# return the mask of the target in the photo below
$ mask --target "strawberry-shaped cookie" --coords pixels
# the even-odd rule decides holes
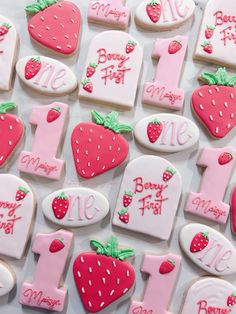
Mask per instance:
[[[235,104],[236,94],[236,89],[233,87],[236,83],[236,76],[230,77],[227,74],[225,68],[219,68],[216,73],[212,73],[208,72],[203,73],[200,79],[207,84],[195,90],[192,96],[192,105],[193,109],[196,114],[207,128],[212,136],[215,138],[222,138],[226,136],[235,125],[236,121],[236,108]]]
[[[147,133],[149,140],[151,143],[155,143],[157,141],[161,134],[163,129],[163,125],[162,124],[159,120],[155,119],[154,120],[148,123],[147,129]]]
[[[52,209],[56,218],[59,219],[63,219],[65,216],[68,210],[69,206],[69,202],[68,198],[65,194],[64,192],[63,192],[58,195],[58,196],[53,199],[52,205]]]
[[[71,139],[71,142],[75,165],[78,175],[79,175],[85,178],[90,178],[94,177],[120,165],[128,155],[129,147],[128,143],[123,136],[120,135],[121,132],[131,132],[132,128],[125,124],[120,124],[117,119],[119,115],[115,112],[112,112],[104,117],[96,111],[92,111],[92,117],[95,123],[87,122],[83,122],[77,125],[73,131]]]
[[[0,136],[1,140],[0,151],[0,168],[4,166],[7,161],[11,156],[17,147],[24,134],[24,126],[20,119],[16,116],[11,114],[6,113],[9,111],[16,108],[16,104],[14,103],[8,102],[10,103],[6,103],[0,104]]]
[[[84,307],[89,313],[97,313],[104,309],[117,300],[125,295],[134,286],[135,278],[135,273],[133,267],[124,260],[134,255],[134,251],[131,249],[118,249],[118,242],[116,237],[112,237],[110,241],[105,245],[100,242],[93,240],[91,242],[91,246],[96,247],[97,253],[92,252],[80,254],[76,259],[73,265],[73,273],[76,286]]]
[[[205,249],[209,242],[208,232],[198,232],[193,238],[190,247],[190,252],[195,253],[202,251],[204,249]]]
[[[37,0],[36,4],[31,4],[27,5],[25,9],[28,14],[35,14],[29,21],[28,26],[28,30],[31,37],[40,44],[60,54],[65,55],[71,55],[77,50],[78,46],[79,36],[80,32],[81,16],[79,8],[71,2],[67,1],[58,2],[55,0]]]

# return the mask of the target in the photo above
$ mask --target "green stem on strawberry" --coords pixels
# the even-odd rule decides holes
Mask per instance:
[[[109,256],[117,259],[122,261],[130,257],[134,256],[134,250],[132,249],[118,249],[118,241],[116,237],[114,235],[109,242],[105,245],[99,241],[93,240],[90,242],[91,246],[95,247],[96,249],[97,254]]]
[[[66,196],[64,192],[61,192],[57,198],[60,199],[65,200],[66,198]]]
[[[45,9],[50,6],[56,3],[58,1],[54,0],[37,0],[37,3],[34,4],[30,4],[26,6],[25,11],[30,14],[34,14],[44,10]]]
[[[121,215],[129,211],[127,210],[129,209],[123,209],[125,208],[121,209],[118,213],[118,215]]]
[[[152,0],[147,4],[152,5],[156,5],[157,3],[157,1],[156,0]]]
[[[227,86],[234,87],[236,84],[236,76],[234,76],[230,77],[227,73],[226,69],[224,68],[219,68],[216,72],[216,73],[209,72],[205,72],[201,75],[200,80],[208,84],[209,85],[214,85]]]
[[[6,114],[7,112],[16,108],[16,104],[13,102],[6,102],[8,103],[4,103],[0,104],[0,114]]]
[[[22,186],[20,186],[19,189],[20,190],[24,192],[26,194],[30,191],[26,188]]]
[[[92,111],[91,114],[94,122],[99,125],[103,125],[104,127],[109,129],[116,133],[129,132],[133,131],[132,130],[132,127],[126,124],[122,124],[118,122],[118,113],[113,111],[114,112],[111,112],[104,117],[99,113],[96,111]]]

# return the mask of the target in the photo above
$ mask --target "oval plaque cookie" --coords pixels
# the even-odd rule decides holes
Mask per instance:
[[[232,274],[236,272],[236,249],[231,243],[224,235],[213,229],[205,225],[201,224],[188,224],[181,229],[179,237],[180,245],[186,255],[198,266],[207,272],[213,275],[221,276],[228,275]]]
[[[186,118],[182,116],[171,114],[156,114],[143,119],[139,121],[136,125],[134,133],[136,139],[139,143],[145,147],[154,151],[167,152],[175,152],[182,151],[189,148],[193,146],[198,142],[199,138],[199,129],[193,122]]]
[[[108,201],[102,194],[91,189],[85,188],[68,188],[59,190],[47,196],[44,200],[42,204],[43,212],[46,217],[52,222],[58,225],[69,227],[80,227],[96,223],[104,218],[108,214],[109,210],[109,205]]]
[[[72,71],[64,64],[54,59],[42,56],[29,56],[19,60],[17,63],[16,68],[17,73],[21,80],[29,87],[39,92],[44,94],[55,95],[65,95],[70,93],[76,89],[77,85],[77,81],[76,77]]]

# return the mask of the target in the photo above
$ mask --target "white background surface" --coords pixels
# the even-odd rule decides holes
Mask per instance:
[[[72,95],[66,97],[52,98],[32,92],[16,78],[12,92],[0,94],[0,102],[14,100],[18,105],[18,113],[25,123],[26,129],[26,140],[21,148],[30,149],[33,137],[33,131],[30,126],[28,120],[31,109],[38,104],[45,105],[57,100],[70,104],[70,119],[62,151],[62,158],[66,159],[66,176],[57,182],[53,182],[23,174],[22,177],[32,186],[38,203],[36,219],[33,231],[33,236],[38,232],[50,232],[58,228],[44,219],[41,206],[42,199],[48,194],[59,188],[79,185],[93,188],[103,193],[109,200],[111,207],[111,216],[107,217],[102,223],[92,226],[74,230],[75,240],[71,258],[65,278],[65,284],[68,288],[69,294],[69,300],[64,312],[71,314],[76,313],[81,314],[85,313],[76,290],[72,275],[72,263],[79,252],[90,251],[89,241],[92,237],[107,241],[113,231],[119,238],[120,244],[134,248],[136,252],[136,257],[133,262],[137,273],[137,283],[133,298],[141,300],[145,286],[146,276],[142,276],[139,270],[144,251],[156,254],[161,254],[169,251],[174,253],[181,254],[178,242],[178,234],[181,227],[188,222],[203,222],[195,217],[184,215],[183,209],[188,191],[197,191],[200,181],[202,170],[197,168],[195,164],[200,149],[207,146],[220,147],[231,145],[235,146],[236,142],[234,138],[236,130],[232,131],[225,139],[216,141],[207,136],[204,130],[192,115],[190,107],[190,97],[194,88],[198,86],[197,76],[205,69],[215,70],[214,66],[210,67],[205,64],[193,62],[192,57],[201,18],[201,4],[196,7],[194,20],[176,31],[160,33],[151,33],[138,29],[134,22],[134,10],[141,0],[128,0],[127,4],[132,10],[131,26],[128,31],[141,43],[144,49],[144,59],[142,75],[135,108],[132,112],[120,112],[120,120],[134,125],[138,120],[149,115],[164,111],[157,108],[142,105],[140,100],[143,85],[145,81],[150,81],[154,76],[154,64],[151,59],[151,53],[154,41],[157,37],[171,37],[177,34],[190,34],[190,43],[181,81],[181,86],[186,92],[186,100],[183,114],[187,117],[194,120],[200,128],[200,141],[199,146],[181,153],[167,154],[161,154],[179,169],[183,179],[183,192],[177,215],[173,233],[169,241],[161,241],[117,228],[112,229],[111,220],[125,164],[96,178],[86,181],[77,177],[73,163],[70,142],[71,132],[79,121],[90,121],[90,110],[95,109],[105,113],[109,112],[111,108],[80,103],[77,96],[77,91]],[[72,0],[81,8],[83,21],[81,44],[78,57],[62,58],[43,50],[38,45],[31,43],[27,30],[27,21],[24,9],[25,5],[32,2],[27,0],[0,0],[0,14],[4,15],[14,22],[19,32],[20,40],[20,50],[19,57],[36,54],[41,54],[61,60],[73,70],[80,81],[89,43],[93,36],[107,29],[87,24],[86,12],[88,0]],[[18,303],[19,292],[23,281],[32,279],[37,261],[29,245],[24,258],[18,261],[4,257],[13,267],[17,275],[17,287],[7,296],[0,298],[0,314],[35,313],[47,313],[46,310],[23,307]],[[184,293],[192,280],[196,280],[200,276],[205,275],[205,273],[193,265],[187,258],[183,256],[181,273],[170,306],[170,311],[176,314],[181,312],[180,308]],[[130,139],[130,160],[144,154],[152,154],[152,152],[143,148]],[[2,172],[7,172],[18,175],[16,167],[16,161],[18,154],[16,154],[8,169],[2,169]],[[226,226],[220,229],[231,241],[236,242],[230,231],[230,221]],[[123,314],[127,312],[129,300],[119,306],[115,313]],[[228,188],[225,199],[228,203],[231,190],[236,181],[236,177],[234,174]],[[226,277],[232,283],[236,282],[236,276]],[[207,223],[212,226],[219,230],[218,225]]]

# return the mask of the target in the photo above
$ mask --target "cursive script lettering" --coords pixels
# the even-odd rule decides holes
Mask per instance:
[[[204,214],[210,213],[218,219],[222,216],[226,216],[226,212],[225,211],[220,209],[216,206],[213,206],[211,200],[206,200],[199,198],[201,197],[197,197],[193,199],[192,202],[193,205],[196,205],[195,209],[196,211],[200,210],[200,211],[202,210]]]
[[[102,16],[106,17],[106,18],[111,16],[115,21],[119,22],[123,16],[125,19],[126,15],[127,17],[126,12],[122,11],[120,11],[116,8],[112,8],[111,4],[103,4],[99,2],[96,2],[92,4],[91,9],[94,10],[97,16],[101,15]]]
[[[49,310],[54,310],[56,306],[62,305],[61,304],[60,300],[57,300],[52,298],[48,296],[44,296],[43,291],[41,291],[30,289],[28,289],[23,292],[23,296],[27,298],[28,298],[28,303],[31,304],[31,303],[35,304],[39,306],[43,304],[41,303],[46,303],[47,306]]]
[[[57,167],[52,165],[50,165],[46,162],[41,162],[41,161],[40,157],[35,157],[37,158],[32,157],[29,155],[23,155],[20,161],[23,165],[24,163],[26,168],[33,166],[35,172],[36,171],[41,170],[45,172],[47,176],[51,174],[51,172],[58,171]]]
[[[231,312],[231,310],[230,308],[226,308],[214,306],[210,306],[206,300],[201,300],[196,304],[199,306],[197,314],[211,314],[209,313],[216,314],[227,314]]]

